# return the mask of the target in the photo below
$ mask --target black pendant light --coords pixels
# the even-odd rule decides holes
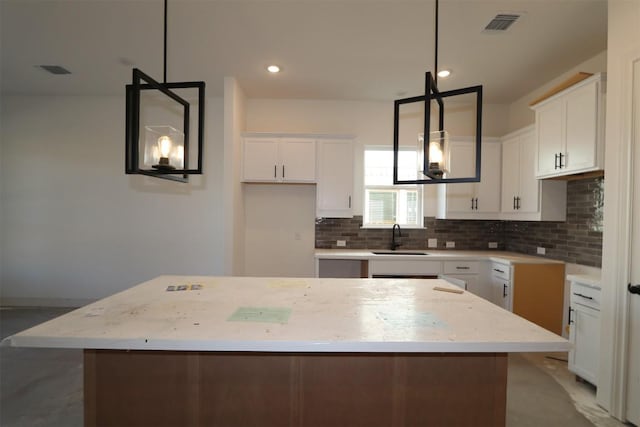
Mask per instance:
[[[439,91],[437,84],[438,62],[438,25],[439,1],[435,0],[435,47],[434,74],[426,71],[425,80],[425,95],[395,100],[394,105],[394,154],[393,181],[395,185],[410,184],[428,184],[474,182],[480,182],[481,156],[482,95],[482,85],[447,91]],[[448,144],[448,134],[445,128],[445,105],[448,98],[475,93],[476,106],[475,123],[476,132],[475,137],[475,172],[469,176],[449,177],[450,154]],[[400,108],[403,104],[424,103],[424,125],[423,134],[418,136],[418,167],[416,179],[399,179],[398,169],[400,144],[399,138]],[[434,130],[431,129],[431,123],[432,101],[437,102],[438,128]]]
[[[205,81],[187,82],[167,82],[167,0],[164,0],[164,26],[163,83],[158,82],[137,68],[133,69],[132,84],[126,86],[126,139],[125,170],[126,174],[140,174],[187,183],[189,175],[202,174],[205,102]],[[195,137],[197,154],[196,167],[191,169],[189,162],[193,147],[190,143],[193,139],[190,120],[191,115],[197,119],[197,133]],[[197,91],[197,113],[191,111],[192,104],[176,93],[182,90]]]

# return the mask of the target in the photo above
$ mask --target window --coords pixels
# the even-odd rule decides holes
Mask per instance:
[[[397,223],[402,226],[413,227],[422,227],[423,223],[422,208],[422,186],[414,185],[393,185],[393,151],[389,148],[370,148],[365,148],[364,163],[364,190],[365,195],[364,210],[364,226],[389,226]],[[401,150],[399,154],[399,178],[404,179],[415,179],[416,174],[417,154],[415,150]]]

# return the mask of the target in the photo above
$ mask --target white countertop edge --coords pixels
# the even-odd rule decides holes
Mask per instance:
[[[557,263],[564,264],[564,262],[559,260],[537,257],[533,255],[512,253],[508,252],[504,253],[490,253],[487,251],[479,251],[475,253],[472,251],[460,251],[463,253],[455,253],[455,251],[436,251],[428,249],[419,249],[400,251],[397,252],[424,252],[429,255],[379,255],[371,253],[374,251],[385,251],[385,249],[355,249],[351,250],[337,249],[318,249],[314,254],[315,259],[327,259],[378,260],[382,259],[405,260],[431,260],[435,261],[454,260],[485,260],[510,265],[517,263],[526,263],[530,264],[545,263]]]
[[[182,340],[152,340],[138,339],[116,340],[89,338],[73,339],[54,337],[9,337],[2,341],[3,346],[42,348],[59,348],[129,350],[195,351],[228,352],[303,352],[318,353],[322,352],[383,353],[503,353],[530,352],[562,352],[571,350],[571,343],[559,337],[557,341],[551,342],[441,342],[410,343],[404,342],[339,342],[275,341],[204,341],[198,342]]]

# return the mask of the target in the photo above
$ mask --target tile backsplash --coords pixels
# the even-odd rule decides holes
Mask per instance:
[[[544,247],[546,251],[546,257],[573,263],[597,267],[601,267],[602,249],[603,200],[604,178],[600,177],[573,181],[569,181],[567,187],[567,215],[566,222],[523,222],[509,221],[505,222],[505,232],[506,250],[530,254],[536,254],[537,247]]]
[[[401,249],[427,249],[427,239],[437,238],[438,249],[445,249],[446,241],[454,241],[456,250],[487,250],[489,242],[497,242],[497,250],[504,250],[535,255],[538,247],[545,247],[547,257],[573,263],[597,267],[601,267],[602,245],[602,219],[604,179],[600,177],[569,181],[567,187],[567,222],[541,222],[462,220],[439,220],[432,217],[425,217],[425,229],[402,229]],[[385,249],[390,247],[391,239],[391,229],[381,229],[362,228],[362,216],[355,216],[351,218],[317,218],[315,229],[315,248],[337,248],[337,240],[345,240],[349,249]]]

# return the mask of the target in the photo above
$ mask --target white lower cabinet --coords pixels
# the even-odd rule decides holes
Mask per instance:
[[[589,285],[572,281],[569,314],[570,341],[573,349],[569,352],[569,360],[568,364],[569,370],[585,380],[597,386],[597,375],[599,362],[600,340],[600,289]]]
[[[481,269],[481,262],[477,261],[443,261],[443,278],[447,279],[448,278],[456,279],[464,282],[466,290],[478,296],[491,301],[491,290],[487,285],[486,281],[482,280]]]
[[[493,303],[507,310],[512,311],[512,294],[511,269],[511,265],[493,262],[491,263],[490,280],[491,295],[490,299]]]

